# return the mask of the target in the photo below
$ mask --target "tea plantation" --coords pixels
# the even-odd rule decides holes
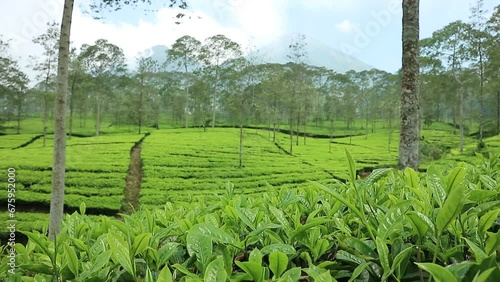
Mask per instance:
[[[425,128],[422,132],[423,161],[421,174],[412,170],[399,171],[393,168],[397,162],[397,132],[389,144],[387,132],[332,139],[333,143],[327,138],[300,138],[292,154],[288,154],[289,136],[278,132],[274,143],[270,132],[259,129],[244,129],[242,158],[243,167],[239,167],[239,128],[202,128],[153,130],[141,143],[142,181],[139,201],[143,206],[135,213],[114,218],[120,209],[132,147],[143,135],[117,132],[97,137],[72,137],[67,143],[66,205],[67,214],[62,232],[55,246],[46,236],[51,185],[52,139],[43,148],[41,137],[26,145],[36,135],[28,134],[0,136],[2,182],[6,183],[8,168],[16,168],[16,229],[29,238],[27,244],[17,243],[14,247],[17,253],[14,275],[10,275],[9,256],[11,247],[2,239],[0,278],[10,281],[324,281],[423,281],[432,277],[437,281],[500,281],[500,270],[498,266],[500,195],[500,136],[485,139],[484,157],[476,156],[477,144],[472,138],[466,138],[464,152],[458,152],[459,139],[450,128]],[[9,213],[5,210],[0,215],[4,219],[0,225],[1,230],[7,230]],[[7,192],[0,194],[0,199],[7,203]]]

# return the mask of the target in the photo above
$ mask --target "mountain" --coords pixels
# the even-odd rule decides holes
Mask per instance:
[[[373,67],[353,57],[331,47],[317,40],[306,37],[305,41],[306,43],[307,59],[306,64],[328,68],[340,73],[344,73],[350,70],[360,71],[372,69]],[[289,33],[278,38],[274,41],[267,45],[259,49],[264,62],[277,63],[283,64],[290,61],[286,56],[290,53],[289,46],[295,37]]]
[[[373,67],[353,57],[335,49],[317,40],[306,37],[306,49],[308,56],[306,63],[312,65],[328,68],[340,73],[344,73],[350,70],[360,71],[372,69]],[[284,64],[290,61],[285,57],[290,53],[289,46],[294,38],[290,33],[277,38],[276,40],[260,48],[259,52],[262,57],[262,62],[269,63],[277,63]],[[157,45],[150,48],[148,51],[151,57],[161,64],[164,64],[166,60],[166,53],[169,48],[164,45]],[[171,63],[166,69],[170,71],[179,70],[177,66]]]

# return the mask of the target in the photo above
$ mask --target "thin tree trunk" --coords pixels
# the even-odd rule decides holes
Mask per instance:
[[[242,160],[243,154],[243,125],[244,124],[240,123],[240,131],[239,154],[239,168],[242,168],[243,166],[243,158]]]
[[[18,104],[17,115],[17,134],[20,134],[20,129],[21,115],[21,111],[22,109],[21,104]]]
[[[138,134],[141,134],[143,113],[143,87],[144,81],[142,77],[141,82],[140,97],[139,106],[139,110],[138,129]]]
[[[43,129],[43,147],[47,146],[46,145],[47,126],[48,116],[48,102],[47,91],[44,95],[43,104],[44,102],[44,112]]]
[[[419,144],[420,140],[419,119],[420,106],[419,103],[419,44],[419,0],[403,0],[402,43],[403,47],[402,72],[401,107],[401,125],[399,151],[399,165],[400,169],[408,167],[418,170],[419,162]]]
[[[289,149],[291,155],[292,153],[293,155],[293,119],[291,114],[290,117],[290,151]]]
[[[460,150],[461,154],[463,152],[464,142],[464,97],[463,92],[462,85],[460,85],[457,90],[459,95],[460,103],[459,113],[460,125]]]
[[[50,209],[49,237],[53,242],[60,231],[60,225],[63,217],[64,199],[65,175],[66,140],[65,131],[66,94],[68,89],[68,77],[69,51],[71,22],[74,0],[65,0],[61,28],[59,44],[58,66],[57,89],[57,94],[55,110],[54,145],[54,152],[52,172],[52,188]]]
[[[69,98],[70,100],[70,105],[69,110],[70,110],[69,129],[69,139],[71,139],[72,135],[73,122],[74,104],[74,95],[76,80],[76,75],[73,77],[71,89],[71,94]]]
[[[497,124],[496,126],[497,132],[495,133],[500,134],[500,91],[497,91]]]
[[[299,146],[299,133],[300,129],[299,131],[300,121],[300,112],[297,112],[297,117],[296,132],[296,146]]]
[[[96,124],[95,128],[96,132],[96,136],[99,136],[100,130],[101,107],[101,104],[98,97],[97,103],[97,107],[96,120]]]
[[[303,137],[303,144],[306,145],[306,134],[307,122],[307,118],[306,118],[304,122],[303,130],[304,128]],[[305,116],[307,117],[307,115]]]

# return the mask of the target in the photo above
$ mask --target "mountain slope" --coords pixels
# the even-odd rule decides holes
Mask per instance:
[[[306,63],[310,65],[320,66],[342,73],[352,70],[359,71],[372,69],[373,67],[353,57],[335,49],[317,40],[306,37],[306,49],[308,57]],[[263,57],[263,62],[278,63],[286,63],[290,61],[286,56],[290,53],[289,46],[294,38],[293,35],[288,34],[280,37],[271,43],[261,48],[260,52]]]

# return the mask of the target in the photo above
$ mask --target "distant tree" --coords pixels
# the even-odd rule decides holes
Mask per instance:
[[[138,61],[138,68],[136,74],[136,78],[138,85],[139,89],[139,99],[136,105],[137,109],[137,114],[138,134],[141,134],[141,130],[144,122],[146,109],[145,105],[152,100],[152,96],[156,91],[154,84],[154,77],[157,73],[160,67],[156,61],[150,57],[141,56],[137,59]],[[151,109],[154,107],[153,106],[150,102],[151,107],[147,107]]]
[[[307,61],[308,54],[306,49],[307,45],[306,38],[304,34],[298,34],[296,37],[292,39],[289,45],[289,52],[286,57],[289,61],[288,67],[289,71],[287,75],[290,83],[289,89],[290,93],[287,101],[289,112],[290,138],[290,154],[293,154],[293,132],[294,120],[296,124],[296,144],[298,147],[299,141],[299,128],[302,108],[304,105],[303,101],[305,100],[303,95],[305,95],[304,86],[306,69],[305,65]]]
[[[401,122],[399,152],[399,167],[404,168],[409,167],[417,170],[419,165],[419,143],[420,139],[419,120],[420,105],[419,92],[419,0],[403,0],[402,7],[403,11],[402,46],[402,75],[401,98]]]
[[[103,104],[109,96],[111,92],[109,82],[110,77],[124,72],[126,67],[125,62],[125,57],[121,48],[111,43],[104,39],[98,39],[94,45],[83,45],[80,54],[80,59],[85,68],[94,79],[95,81],[95,86],[94,90],[96,107],[95,114],[96,123],[95,128],[96,136],[99,136],[100,131],[101,117],[103,110]]]
[[[206,39],[200,51],[199,58],[205,67],[205,72],[211,76],[213,80],[213,91],[211,99],[212,113],[212,127],[215,127],[216,115],[220,97],[219,92],[220,74],[222,65],[229,60],[240,57],[242,53],[240,45],[223,35],[216,35]]]
[[[487,46],[489,35],[486,30],[487,20],[485,16],[486,11],[484,8],[483,0],[476,0],[470,9],[471,13],[471,28],[467,34],[470,42],[470,54],[479,79],[479,89],[478,98],[480,107],[479,114],[479,140],[481,143],[483,139],[484,123],[484,113],[485,109],[484,104],[484,95],[485,73],[485,63],[487,55]]]
[[[54,22],[52,23],[48,23],[48,27],[45,33],[34,38],[33,43],[40,45],[43,49],[43,56],[41,60],[34,57],[31,60],[35,62],[32,66],[34,70],[38,72],[37,78],[42,84],[42,88],[40,92],[42,94],[43,106],[43,146],[45,147],[46,143],[47,127],[49,108],[49,104],[52,100],[53,94],[51,84],[54,79],[55,81],[57,58],[57,47],[60,35],[58,25]]]
[[[0,38],[0,94],[0,98],[5,105],[0,110],[7,110],[6,117],[9,120],[12,114],[16,115],[17,127],[16,133],[20,135],[20,126],[25,103],[27,98],[27,91],[29,80],[26,74],[21,71],[17,61],[13,60],[8,53],[8,50],[10,46],[8,41],[5,41]]]
[[[184,71],[184,78],[185,100],[184,111],[185,127],[188,128],[189,106],[190,108],[189,101],[190,100],[189,93],[190,81],[193,76],[189,74],[194,70],[192,69],[198,66],[198,55],[200,51],[201,46],[201,42],[194,38],[190,36],[186,35],[176,40],[176,41],[168,51],[168,56],[170,60],[176,63],[178,67]]]

